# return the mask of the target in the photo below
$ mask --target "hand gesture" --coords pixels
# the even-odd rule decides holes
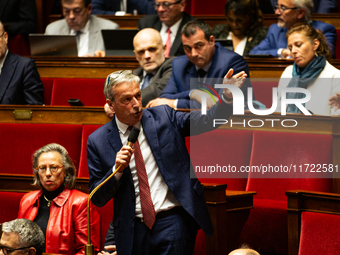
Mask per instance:
[[[223,84],[230,84],[235,86],[239,88],[241,88],[247,76],[247,74],[243,71],[239,72],[239,73],[232,76],[234,71],[232,70],[234,69],[229,69],[228,73],[225,76],[223,82]],[[231,99],[234,97],[229,89],[224,89],[223,94],[226,97],[230,99]]]

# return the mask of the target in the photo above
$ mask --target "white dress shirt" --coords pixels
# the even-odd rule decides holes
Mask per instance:
[[[89,25],[90,21],[88,21],[83,29],[79,30],[81,31],[81,34],[77,37],[77,41],[78,55],[79,57],[83,56],[89,52]],[[77,32],[73,30],[71,30],[70,33],[72,35],[77,35]]]
[[[180,20],[170,27],[171,32],[170,36],[171,40],[171,45],[172,45],[174,41],[182,19],[180,19]],[[163,23],[162,22],[162,27],[160,31],[161,39],[162,37],[163,44],[166,44],[168,36],[167,29],[170,28]]]
[[[2,68],[8,53],[8,50],[7,50],[2,60],[0,60],[0,76],[1,74]]]
[[[161,211],[168,210],[176,206],[180,205],[175,197],[166,184],[160,172],[157,164],[151,150],[140,122],[134,126],[140,129],[138,140],[144,161],[149,183],[151,196],[156,214]],[[130,168],[134,184],[136,200],[136,205],[135,209],[136,217],[143,218],[142,213],[140,199],[139,185],[137,171],[135,163],[134,154],[133,154],[130,160],[129,166]],[[121,141],[123,145],[127,144],[127,140],[130,133],[128,130],[129,126],[119,121],[115,115],[115,119],[118,128]],[[117,180],[121,177],[122,173],[118,173],[115,175]]]

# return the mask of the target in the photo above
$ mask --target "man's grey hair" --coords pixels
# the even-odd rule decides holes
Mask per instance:
[[[292,2],[295,6],[299,8],[303,8],[305,10],[304,21],[304,22],[309,23],[313,22],[312,21],[312,15],[314,7],[314,5],[313,0],[293,0]]]
[[[68,154],[67,150],[62,146],[58,144],[54,143],[52,143],[44,146],[36,151],[33,155],[33,166],[34,178],[34,182],[33,184],[39,187],[42,187],[39,176],[39,170],[37,170],[39,157],[44,153],[53,152],[57,152],[61,155],[61,159],[64,171],[65,171],[66,175],[64,182],[66,187],[70,189],[74,188],[76,177],[76,169],[72,160]]]
[[[45,242],[45,237],[42,231],[39,226],[35,223],[27,219],[16,219],[11,221],[3,223],[2,226],[2,232],[9,233],[17,233],[19,237],[18,240],[18,247],[33,247],[37,250],[36,255],[41,255],[43,251]]]
[[[134,75],[131,70],[121,70],[112,73],[108,75],[105,81],[104,86],[104,92],[105,98],[111,100],[109,101],[114,102],[115,92],[114,93],[114,88],[119,84],[123,82],[130,83],[135,83],[133,82],[139,83],[140,80],[138,76]]]

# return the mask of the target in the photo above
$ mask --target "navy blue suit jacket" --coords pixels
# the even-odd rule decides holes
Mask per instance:
[[[272,24],[269,29],[267,36],[260,44],[253,48],[250,54],[269,54],[277,58],[277,52],[279,48],[287,49],[287,41],[286,37],[287,29],[279,27],[277,24]],[[332,54],[334,54],[334,49],[336,42],[337,37],[336,30],[334,26],[320,21],[313,21],[311,24],[314,28],[321,31],[326,38],[329,44]]]
[[[190,170],[194,174],[190,159],[185,142],[185,137],[211,130],[213,129],[212,118],[229,118],[232,112],[232,106],[224,103],[213,106],[204,117],[198,110],[188,113],[176,111],[169,107],[164,105],[143,110],[142,124],[144,132],[163,178],[165,182],[183,208],[188,212],[208,236],[212,235],[213,229],[209,214],[203,194],[202,184],[195,178],[190,178]],[[113,220],[116,245],[118,254],[131,254],[133,243],[135,208],[135,194],[133,181],[129,167],[126,167],[119,182],[113,177],[99,189],[92,199],[93,203],[98,206],[104,206],[112,197],[114,205],[114,216]],[[118,129],[114,117],[112,121],[101,127],[89,136],[87,147],[87,155],[90,179],[89,186],[91,191],[112,173],[112,168],[115,164],[116,154],[122,147]]]
[[[40,105],[44,104],[44,88],[39,75],[37,71],[36,65],[32,59],[22,57],[8,52],[6,59],[2,68],[0,79],[0,104],[36,105]]]
[[[179,99],[178,101],[177,108],[190,108],[190,100],[189,96],[190,90],[195,88],[194,83],[190,88],[190,78],[199,78],[194,64],[191,63],[186,55],[185,56],[181,56],[174,59],[172,65],[172,75],[167,85],[164,89],[160,97],[172,99]],[[247,72],[247,77],[250,78],[248,65],[243,57],[236,53],[222,46],[219,42],[215,42],[215,51],[211,66],[210,67],[207,74],[207,78],[216,78],[213,83],[218,83],[222,82],[222,78],[226,75],[230,68],[234,68],[234,74],[243,71]],[[246,81],[241,88],[246,101],[247,99],[247,88],[253,86],[248,78]],[[216,89],[217,92],[221,92],[221,89]],[[213,87],[214,87],[214,84],[208,84]]]
[[[120,0],[93,0],[91,1],[92,5],[92,14],[99,14],[104,15],[102,14],[111,15],[115,15],[116,11],[120,11]],[[138,11],[138,14],[155,14],[156,12],[153,6],[154,0],[127,0],[127,13],[129,13],[133,14],[133,11],[136,10]]]

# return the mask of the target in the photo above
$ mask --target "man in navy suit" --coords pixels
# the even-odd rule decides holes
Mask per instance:
[[[200,108],[200,101],[201,97],[194,89],[198,87],[192,84],[191,79],[200,77],[204,83],[209,83],[213,88],[215,83],[222,83],[222,78],[227,74],[228,70],[232,68],[236,74],[243,70],[249,76],[249,68],[244,58],[238,54],[230,50],[223,47],[220,43],[216,42],[209,25],[202,21],[198,20],[192,20],[183,27],[181,36],[184,50],[186,55],[175,58],[172,64],[172,74],[170,79],[159,98],[150,101],[146,107],[151,107],[163,104],[166,104],[174,108]],[[247,100],[247,88],[252,86],[248,78],[241,89],[243,93],[245,100]],[[208,108],[214,105],[214,101],[209,96],[207,102]],[[214,95],[215,93],[208,88],[204,88],[210,91]],[[219,94],[222,90],[216,89]]]
[[[0,21],[0,104],[35,105],[42,105],[44,102],[44,89],[34,62],[32,59],[26,58],[10,53],[7,46],[8,39],[8,35],[4,28],[3,24]]]
[[[336,30],[334,26],[330,24],[324,23],[320,21],[313,21],[311,17],[313,10],[313,0],[278,0],[277,5],[275,12],[278,16],[278,23],[270,26],[267,36],[260,44],[253,48],[250,54],[269,54],[275,57],[284,58],[290,57],[290,52],[287,46],[286,32],[296,23],[303,22],[310,23],[315,29],[319,30],[323,33],[327,40],[330,50],[334,56],[334,51],[337,37]]]
[[[93,0],[91,1],[92,5],[92,14],[109,15],[115,15],[117,11],[124,11],[125,13],[134,14],[135,11],[137,11],[137,14],[155,14],[156,12],[153,6],[154,2],[154,0],[126,0],[126,5],[125,8],[121,8],[121,3],[125,1],[119,0]]]
[[[181,112],[164,105],[143,110],[139,78],[128,71],[119,71],[109,75],[105,83],[104,91],[107,101],[115,115],[112,121],[101,127],[89,136],[87,147],[87,155],[90,179],[89,186],[91,191],[101,183],[116,169],[120,170],[93,195],[92,201],[96,206],[103,206],[113,197],[114,211],[113,221],[117,251],[118,255],[131,254],[192,254],[194,247],[197,230],[201,227],[208,236],[213,235],[213,228],[203,194],[203,188],[195,176],[185,142],[185,137],[214,129],[213,124],[213,118],[228,118],[232,113],[232,95],[228,88],[224,90],[221,103],[212,107],[204,116],[198,111],[189,113]],[[126,145],[131,126],[138,127],[141,131],[133,148]],[[149,191],[144,191],[140,175],[142,171],[140,166],[142,160],[146,174]],[[233,80],[239,88],[245,80],[246,74],[242,72],[235,75]],[[148,193],[152,205],[144,208],[142,197]],[[148,220],[146,209],[154,216],[152,223]],[[229,79],[232,74],[232,69],[227,75]]]

